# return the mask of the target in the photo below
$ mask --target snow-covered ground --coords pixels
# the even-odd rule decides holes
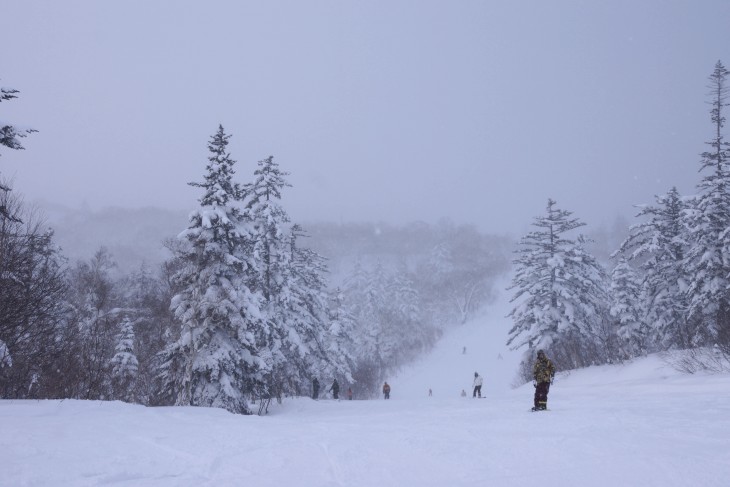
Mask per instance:
[[[618,366],[595,367],[559,376],[549,395],[549,412],[531,413],[533,386],[510,389],[519,357],[503,347],[509,320],[504,318],[504,306],[497,305],[482,317],[451,332],[428,357],[389,382],[393,385],[392,400],[348,401],[297,399],[273,406],[267,417],[233,415],[221,410],[201,408],[148,408],[116,402],[60,401],[0,401],[0,486],[258,486],[328,487],[333,486],[593,486],[727,486],[730,479],[730,375],[679,375],[655,356]],[[474,370],[485,376],[484,400],[458,397],[463,388],[469,393]]]

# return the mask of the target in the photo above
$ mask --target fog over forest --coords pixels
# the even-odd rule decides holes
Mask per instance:
[[[129,273],[143,264],[155,266],[170,256],[164,244],[164,240],[175,237],[186,227],[188,211],[176,211],[150,207],[141,209],[107,208],[98,210],[70,208],[39,201],[36,205],[44,214],[48,225],[54,229],[56,240],[71,261],[89,259],[101,247],[106,247],[115,259],[121,273]],[[353,262],[351,258],[362,252],[373,254],[381,251],[386,261],[396,260],[422,251],[426,242],[413,240],[413,229],[428,228],[437,233],[439,227],[460,226],[472,227],[477,231],[493,238],[495,243],[494,251],[502,255],[505,261],[511,261],[519,238],[517,235],[481,231],[469,223],[445,218],[435,224],[415,221],[408,224],[391,224],[377,221],[325,222],[302,222],[302,226],[312,234],[304,243],[329,259],[330,271],[336,274]],[[589,225],[584,231],[592,240],[590,248],[601,261],[609,263],[611,253],[617,250],[621,242],[626,238],[630,221],[618,215],[611,225]],[[383,230],[395,232],[390,236],[382,236]],[[378,244],[388,238],[388,243]]]

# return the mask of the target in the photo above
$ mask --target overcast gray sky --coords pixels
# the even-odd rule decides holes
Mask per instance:
[[[699,156],[711,134],[706,92],[707,80],[718,58],[730,66],[730,2],[726,1],[248,1],[40,1],[4,2],[0,17],[0,85],[21,90],[20,98],[1,105],[0,120],[40,130],[24,141],[27,151],[1,151],[0,170],[28,200],[42,199],[71,206],[195,208],[200,191],[185,183],[201,180],[207,160],[207,142],[220,122],[232,136],[230,147],[240,181],[249,180],[257,161],[271,154],[291,176],[284,202],[294,220],[379,220],[396,223],[447,217],[498,232],[522,232],[544,209],[548,196],[592,226],[612,222],[616,214],[634,215],[633,204],[646,203],[675,184],[684,195],[695,190]]]

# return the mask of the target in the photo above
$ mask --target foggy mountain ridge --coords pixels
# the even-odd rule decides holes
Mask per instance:
[[[155,267],[171,256],[164,246],[164,239],[174,237],[180,233],[186,226],[188,212],[153,208],[129,209],[113,207],[97,211],[91,211],[87,209],[73,209],[58,205],[38,204],[45,212],[48,223],[55,233],[54,238],[72,265],[76,262],[90,259],[99,248],[106,247],[116,262],[120,273],[126,274],[137,269],[143,264]]]
[[[508,270],[515,241],[511,236],[484,234],[471,225],[443,220],[434,225],[423,222],[414,222],[403,225],[367,222],[334,223],[330,222],[311,222],[302,224],[307,236],[298,239],[298,245],[313,249],[326,258],[332,283],[339,283],[358,260],[365,265],[380,263],[388,269],[403,264],[411,268],[416,261],[428,255],[434,247],[448,238],[457,254],[472,254],[476,258],[488,258],[494,261],[494,270],[500,274]],[[45,214],[48,223],[55,233],[54,238],[71,264],[91,258],[100,247],[106,247],[118,266],[119,274],[127,274],[136,270],[143,264],[155,268],[171,255],[164,245],[165,239],[174,238],[187,227],[188,211],[166,209],[150,207],[135,209],[112,207],[99,210],[77,209],[46,203],[36,203]]]

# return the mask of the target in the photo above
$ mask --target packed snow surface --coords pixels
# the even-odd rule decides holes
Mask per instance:
[[[506,321],[502,310],[475,320],[449,333],[429,356],[392,380],[391,400],[343,400],[298,398],[272,405],[268,416],[239,416],[217,409],[185,407],[149,408],[117,402],[71,401],[0,401],[0,485],[5,486],[274,486],[320,487],[343,486],[581,486],[727,486],[730,475],[730,375],[680,375],[655,355],[620,365],[596,367],[559,375],[550,392],[548,412],[531,413],[533,385],[511,389],[519,356],[504,349]],[[483,399],[470,398],[474,371],[484,376]],[[469,397],[459,396],[463,388]]]

